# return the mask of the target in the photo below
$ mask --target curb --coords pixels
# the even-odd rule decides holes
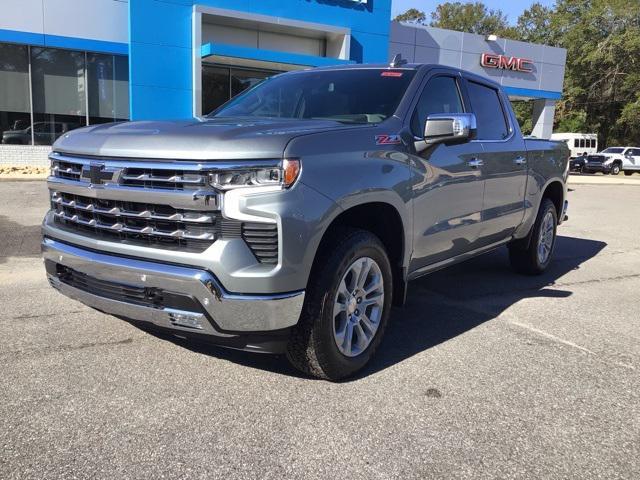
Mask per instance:
[[[37,181],[46,181],[47,177],[48,176],[39,176],[25,177],[27,176],[21,177],[4,177],[0,176],[0,183],[5,182],[16,182]]]

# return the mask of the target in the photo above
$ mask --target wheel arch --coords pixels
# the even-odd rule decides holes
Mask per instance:
[[[394,291],[394,305],[403,305],[406,294],[406,273],[410,251],[407,240],[409,236],[407,221],[403,216],[399,207],[386,199],[366,199],[359,202],[350,201],[342,204],[342,208],[331,220],[324,231],[314,257],[314,267],[321,251],[326,247],[328,240],[337,229],[348,227],[362,229],[370,232],[377,236],[385,247],[392,267]],[[310,276],[309,281],[313,281]]]
[[[557,179],[552,179],[543,189],[537,211],[538,209],[538,212],[545,198],[549,198],[553,203],[556,208],[559,223],[562,221],[561,216],[564,209],[565,191],[564,183]]]

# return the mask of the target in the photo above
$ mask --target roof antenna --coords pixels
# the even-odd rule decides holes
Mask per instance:
[[[395,55],[390,63],[390,67],[394,68],[399,67],[403,65],[408,63],[407,60],[403,59],[400,53],[399,53]]]

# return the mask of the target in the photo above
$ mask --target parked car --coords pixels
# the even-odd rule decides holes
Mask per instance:
[[[92,126],[71,132],[57,141],[51,154],[52,176],[48,179],[51,207],[44,220],[42,247],[48,281],[61,293],[106,313],[159,326],[181,337],[196,336],[220,345],[261,352],[284,352],[294,366],[313,376],[334,380],[355,374],[369,362],[383,339],[392,306],[404,304],[409,280],[506,245],[515,271],[539,275],[551,262],[558,225],[566,218],[569,150],[564,142],[523,139],[509,101],[497,83],[465,71],[434,65],[406,65],[395,59],[391,65],[353,65],[284,73],[273,77],[234,98],[207,117],[173,122],[136,122]]]
[[[586,152],[576,158],[572,158],[569,162],[569,167],[571,172],[582,173],[588,158]]]
[[[32,140],[32,129],[33,131],[33,137],[35,145],[50,145],[56,141],[62,134],[70,130],[77,128],[80,124],[65,122],[35,122],[32,127],[30,126],[21,130],[7,130],[2,133],[2,144],[13,144],[30,145]]]
[[[602,172],[617,175],[623,170],[626,176],[631,175],[635,172],[640,170],[640,147],[610,147],[595,155],[589,155],[583,171],[589,173]]]

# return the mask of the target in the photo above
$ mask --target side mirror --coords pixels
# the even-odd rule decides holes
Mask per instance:
[[[452,114],[433,114],[428,116],[425,123],[424,134],[424,140],[427,145],[431,145],[441,143],[463,143],[476,138],[477,132],[476,118],[474,114],[470,113],[454,113]]]

